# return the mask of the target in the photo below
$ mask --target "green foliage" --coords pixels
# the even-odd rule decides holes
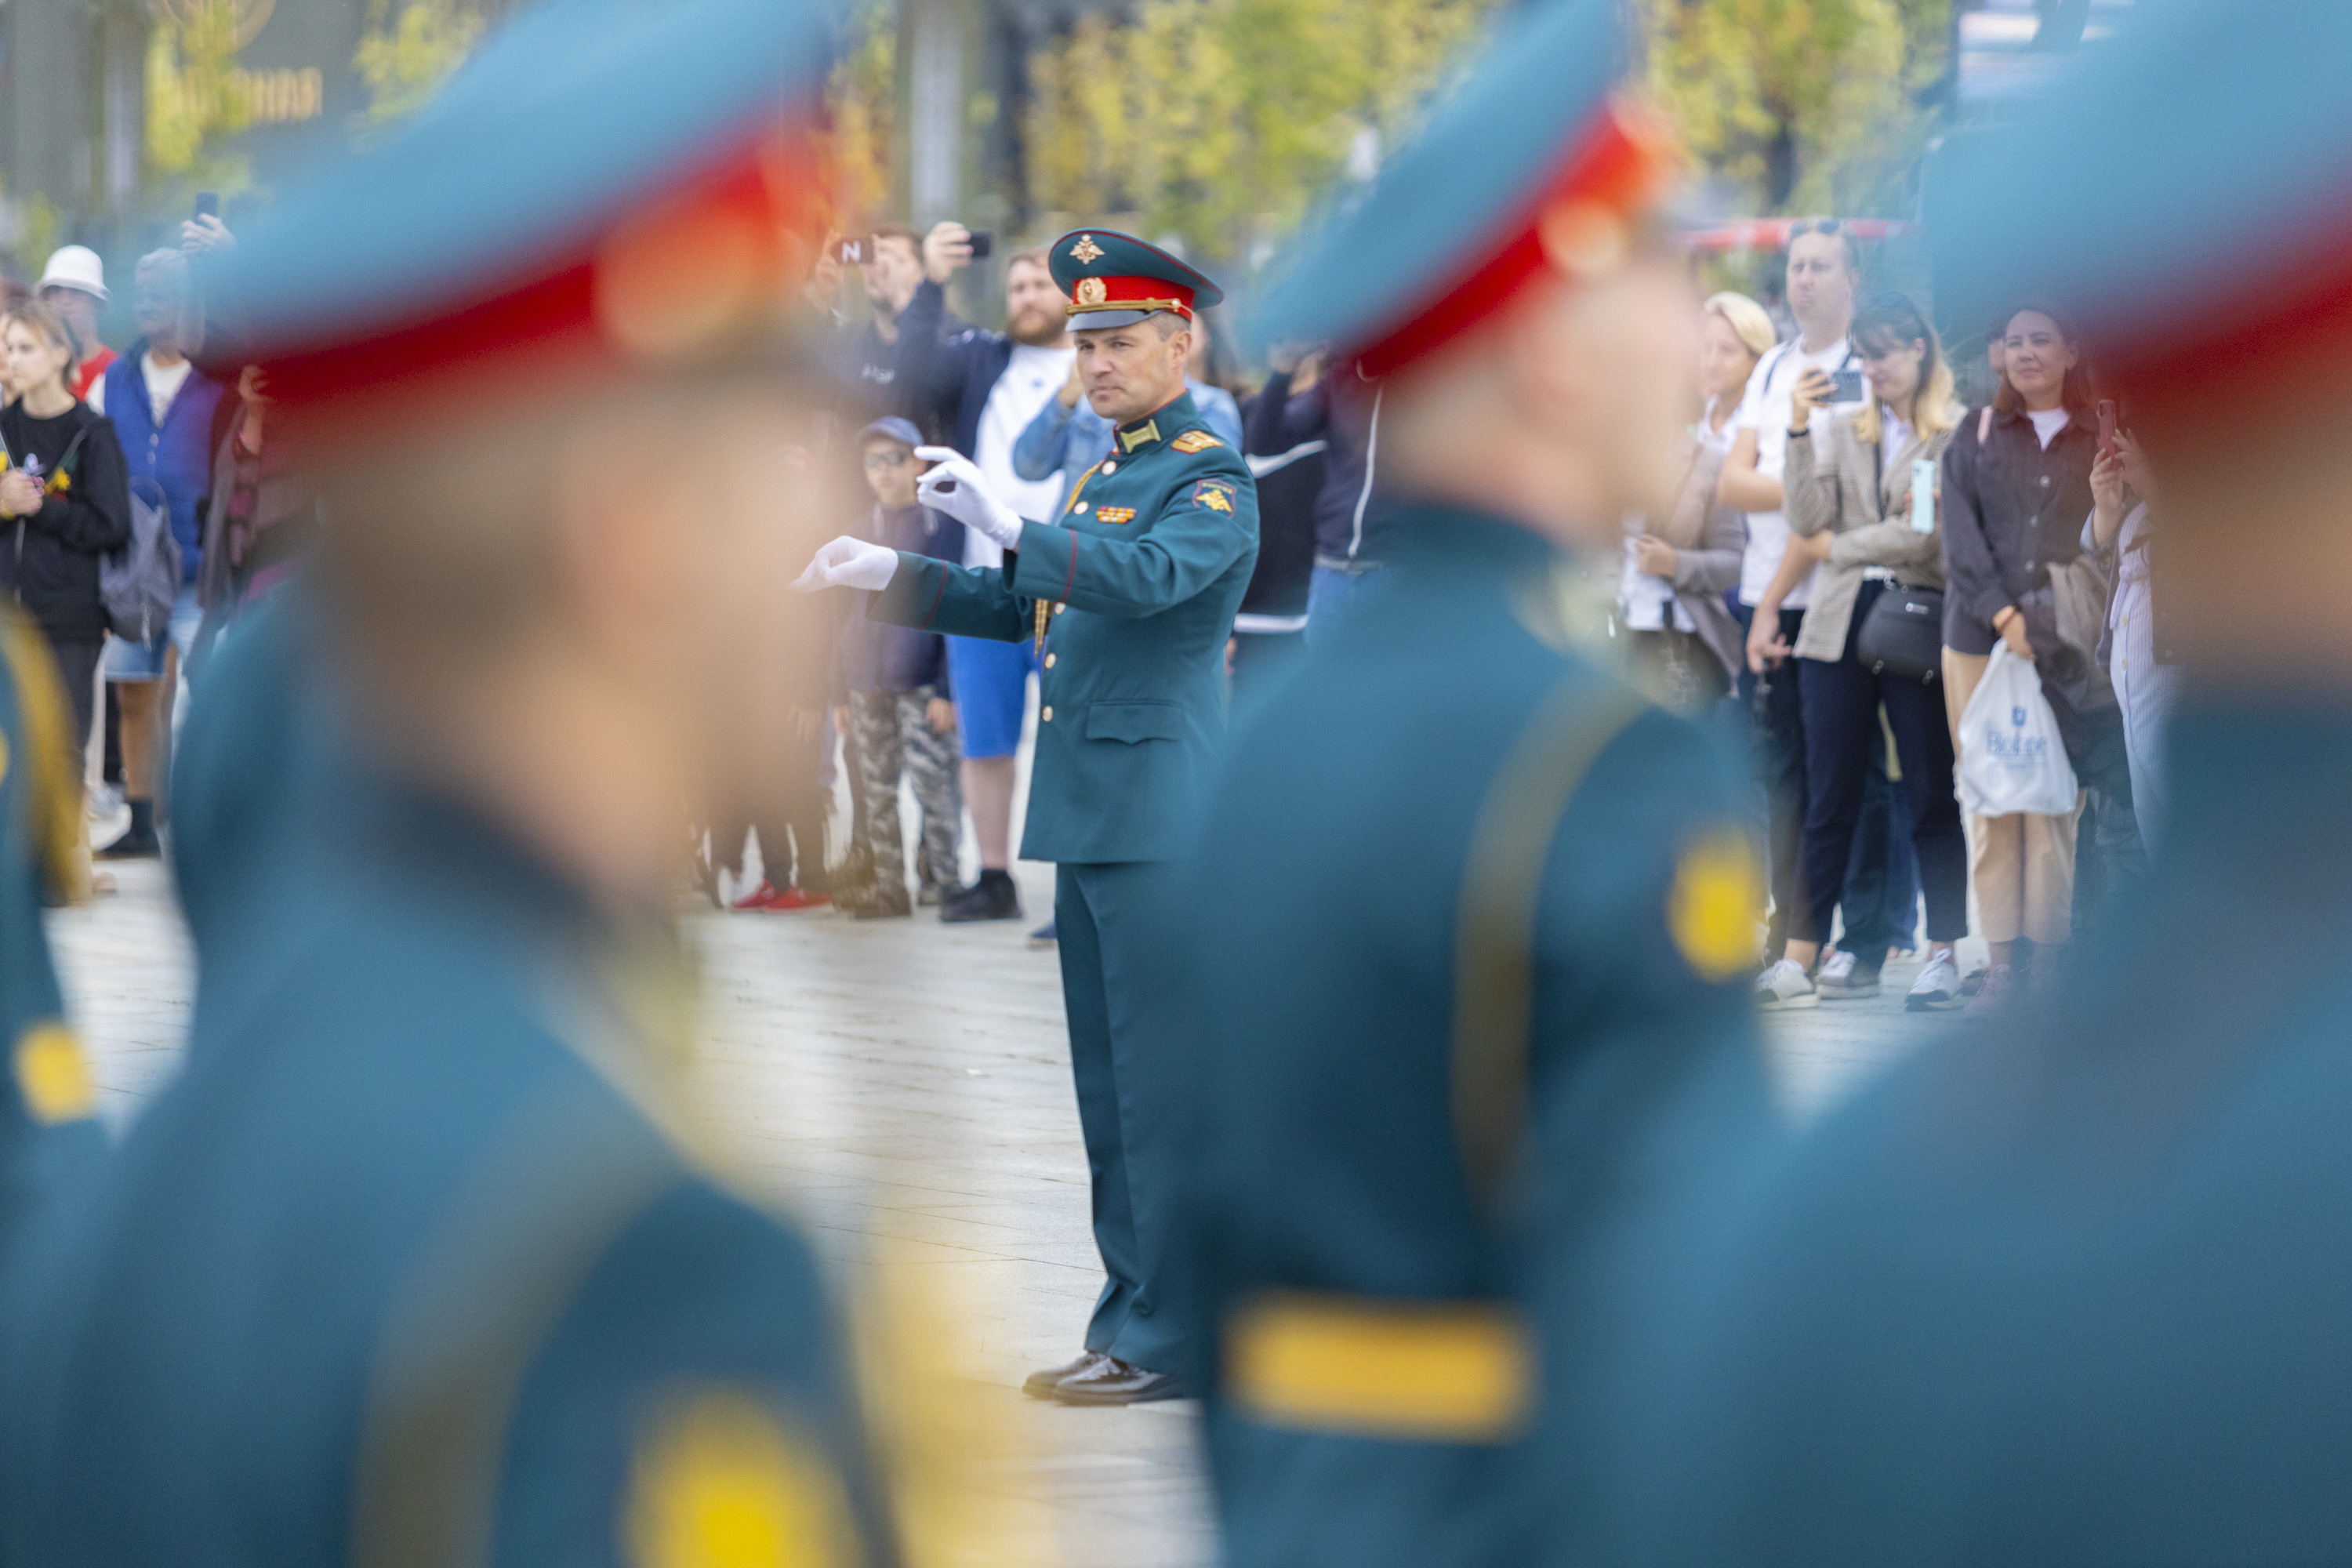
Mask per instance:
[[[236,72],[236,9],[231,0],[189,0],[175,9],[176,21],[158,18],[152,32],[146,63],[146,137],[148,162],[156,173],[231,194],[250,184],[248,162],[219,153],[216,144],[246,129],[250,118],[248,95]]]
[[[1951,0],[1646,0],[1650,27],[1649,85],[1680,125],[1689,151],[1704,168],[1742,196],[1748,212],[1879,214],[1902,204],[1904,182],[1929,130],[1933,112],[1919,99],[1945,73],[1948,61]]]
[[[1081,215],[1127,214],[1146,237],[1173,233],[1202,257],[1232,258],[1255,237],[1288,227],[1341,169],[1357,133],[1369,128],[1391,142],[1405,132],[1417,105],[1496,0],[1146,0],[1124,21],[1090,14],[1030,63],[1033,94],[1024,139],[1031,200],[1044,209]]]
[[[835,199],[845,226],[857,219],[876,219],[887,213],[894,184],[896,144],[900,121],[896,94],[896,28],[887,0],[866,0],[858,7],[827,86],[830,154],[839,184]]]
[[[405,115],[427,102],[470,52],[485,27],[485,18],[472,0],[402,0],[396,18],[390,14],[394,0],[371,0],[352,67],[370,94],[369,119],[381,122]]]

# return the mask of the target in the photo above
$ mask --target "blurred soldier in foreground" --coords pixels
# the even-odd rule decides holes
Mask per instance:
[[[2036,1013],[1925,1050],[1821,1126],[1698,1260],[1629,1296],[1614,1352],[1647,1373],[1595,1422],[1622,1468],[1605,1510],[1579,1516],[1577,1562],[1672,1564],[2308,1563],[2352,1562],[2352,1173],[2344,1133],[2352,1110],[2352,455],[2341,412],[2352,388],[2352,221],[2339,197],[2352,179],[2352,12],[2335,0],[2148,6],[1928,194],[1947,305],[1963,316],[2045,298],[2084,323],[2092,359],[2162,484],[2153,614],[2187,674],[2169,742],[2176,795],[2152,876]],[[2096,146],[2094,157],[2052,160],[2048,148]],[[1729,1170],[1726,1189],[1759,1185],[1758,1172]]]
[[[816,231],[814,158],[803,129],[826,68],[824,19],[781,0],[549,0],[515,18],[403,132],[294,193],[246,235],[225,283],[278,399],[278,421],[329,497],[315,613],[241,636],[223,653],[217,741],[271,728],[236,683],[326,684],[356,751],[302,763],[277,844],[229,799],[192,797],[190,854],[205,973],[186,1072],[135,1126],[85,1225],[50,1257],[0,1337],[0,1521],[12,1564],[872,1563],[897,1560],[869,1475],[840,1335],[811,1256],[796,1237],[698,1171],[677,1141],[688,984],[667,922],[686,823],[739,808],[789,754],[789,660],[771,597],[807,556],[793,458],[814,425],[780,300],[796,295]],[[190,762],[219,785],[239,763],[216,745]],[[250,862],[276,851],[299,863],[265,877]]]
[[[1005,550],[1003,567],[972,570],[846,538],[827,544],[796,586],[869,588],[869,617],[961,636],[1035,642],[1041,676],[1038,740],[1022,854],[1057,862],[1055,916],[1074,1072],[1092,1181],[1094,1230],[1107,1277],[1078,1358],[1030,1377],[1030,1394],[1087,1405],[1164,1399],[1189,1392],[1179,1373],[1188,1354],[1167,1274],[1171,1205],[1185,1167],[1200,1155],[1181,1138],[1176,1111],[1199,1045],[1184,1025],[1185,982],[1171,926],[1180,855],[1191,837],[1223,721],[1223,652],[1257,553],[1255,482],[1240,453],[1210,432],[1185,385],[1193,311],[1223,298],[1213,283],[1178,259],[1130,237],[1098,230],[1063,235],[1049,250],[1052,278],[1069,298],[1078,373],[1094,410],[1114,423],[1115,448],[1079,479],[1052,523],[1024,519],[985,489],[978,467],[949,448],[919,448],[934,464],[919,489],[924,504],[954,516]]]
[[[1671,491],[1699,311],[1682,267],[1659,238],[1656,204],[1675,164],[1641,110],[1618,97],[1621,6],[1580,3],[1512,18],[1418,143],[1396,155],[1360,205],[1313,245],[1268,302],[1270,336],[1333,342],[1381,385],[1380,461],[1398,497],[1385,573],[1242,729],[1208,822],[1192,928],[1205,938],[1190,1230],[1215,1482],[1234,1565],[1523,1563],[1530,1522],[1506,1505],[1513,1446],[1549,1402],[1576,1397],[1525,1307],[1538,1258],[1580,1253],[1595,1228],[1651,1202],[1656,1150],[1682,1136],[1677,1106],[1711,1085],[1733,1110],[1722,1137],[1769,1127],[1747,1006],[1762,891],[1734,779],[1700,735],[1570,649],[1561,597],[1576,552],[1620,550],[1622,517]]]
[[[95,1092],[83,1050],[64,1022],[62,994],[42,923],[42,909],[83,890],[88,875],[79,839],[80,803],[72,718],[45,638],[36,625],[12,607],[0,607],[0,1047],[6,1049],[6,1075],[0,1081],[0,1268],[5,1268],[44,1216],[81,1194],[97,1174],[104,1152],[104,1135],[94,1120]]]

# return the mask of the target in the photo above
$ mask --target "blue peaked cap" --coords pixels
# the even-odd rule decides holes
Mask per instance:
[[[239,247],[220,263],[212,291],[257,344],[271,346],[361,335],[369,328],[425,319],[574,254],[614,218],[796,110],[814,109],[832,58],[830,16],[814,0],[542,0],[499,26],[428,105],[378,145],[325,159],[290,184],[282,199],[239,231]]]
[[[1389,158],[1362,199],[1339,208],[1311,234],[1270,288],[1255,315],[1251,334],[1260,342],[1330,342],[1345,349],[1361,346],[1399,324],[1486,261],[1561,171],[1562,155],[1601,110],[1622,77],[1627,58],[1621,5],[1612,0],[1554,0],[1502,18],[1470,71],[1436,102],[1424,131]]]
[[[2248,289],[2270,289],[2305,258],[2343,276],[2352,235],[2352,3],[2343,0],[2140,0],[2110,39],[2086,49],[2010,123],[1955,141],[1944,169],[1930,171],[1927,216],[1937,253],[1940,308],[1958,320],[1980,320],[2035,299],[2048,299],[2101,338],[2128,343],[2248,305]]]

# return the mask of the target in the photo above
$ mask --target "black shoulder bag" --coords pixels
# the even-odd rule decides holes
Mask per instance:
[[[1915,587],[1897,583],[1884,586],[1864,620],[1856,638],[1856,658],[1874,672],[1924,684],[1937,680],[1940,676],[1944,595],[1940,589]],[[1883,500],[1883,428],[1880,443],[1874,445],[1874,500]]]

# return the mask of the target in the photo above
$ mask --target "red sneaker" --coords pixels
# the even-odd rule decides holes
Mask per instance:
[[[735,900],[730,907],[736,911],[751,911],[769,908],[779,895],[772,882],[764,879],[755,889]]]
[[[832,894],[828,891],[808,891],[795,886],[773,896],[764,907],[772,910],[786,911],[823,907],[832,903]]]

